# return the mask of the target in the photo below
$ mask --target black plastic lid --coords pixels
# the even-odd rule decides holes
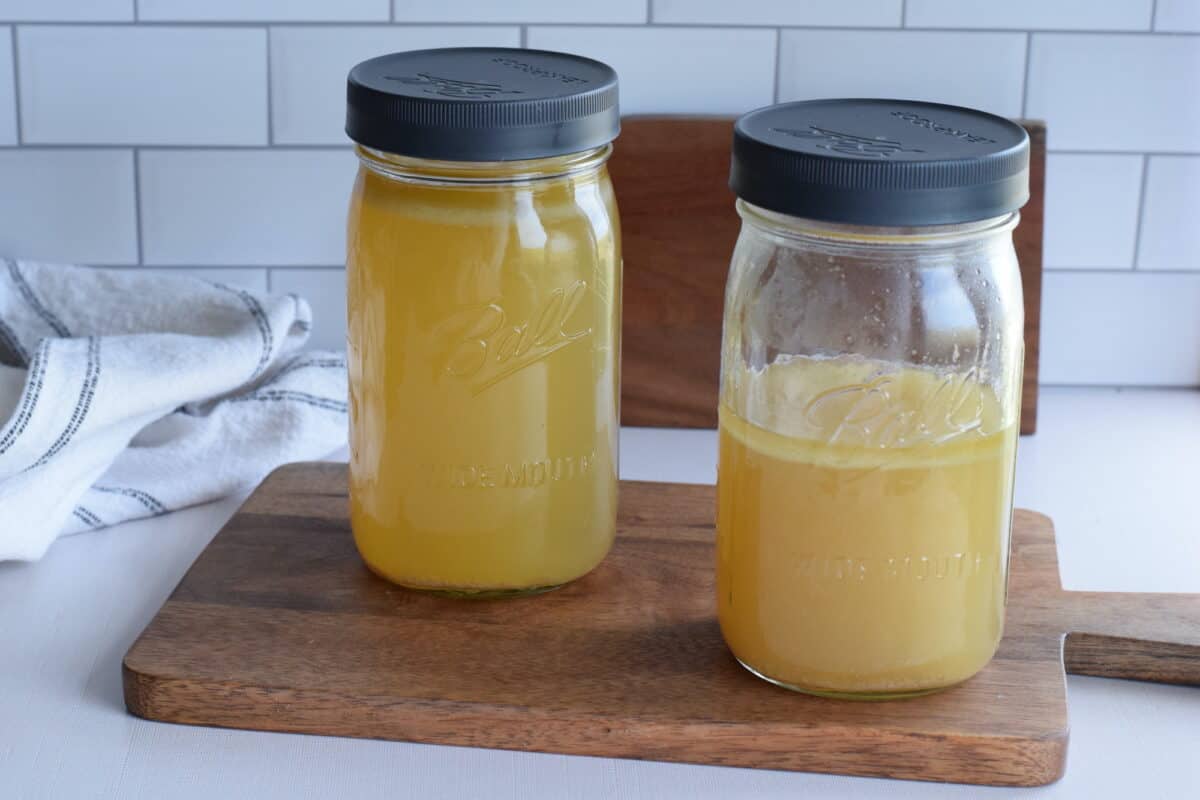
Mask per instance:
[[[562,155],[601,146],[613,140],[619,132],[618,88],[615,70],[601,62],[574,55],[546,51],[504,48],[451,48],[402,52],[373,58],[355,66],[348,75],[346,131],[350,138],[367,147],[409,156],[454,161],[505,161]]]
[[[777,212],[826,221],[879,226],[918,226],[967,222],[1001,215],[1019,209],[1028,199],[1029,138],[1022,126],[1001,117],[963,107],[914,101],[870,99],[798,101],[759,109],[743,115],[735,124],[730,186],[746,202]]]

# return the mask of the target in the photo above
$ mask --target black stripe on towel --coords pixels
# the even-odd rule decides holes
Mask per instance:
[[[212,283],[215,287],[229,292],[239,297],[253,318],[259,330],[263,343],[263,348],[258,363],[249,379],[252,380],[262,374],[269,362],[274,348],[274,338],[267,315],[260,302],[249,292],[218,283]]]
[[[87,339],[88,347],[86,368],[80,395],[66,427],[55,441],[41,457],[27,469],[32,469],[43,465],[69,444],[86,418],[93,400],[100,373],[100,338],[93,336]]]
[[[6,259],[7,264],[10,275],[20,294],[43,321],[60,337],[68,338],[72,335],[60,319],[41,303],[22,273],[17,262],[12,259]]]
[[[0,454],[6,452],[25,429],[32,415],[43,387],[49,346],[52,340],[43,338],[31,364],[27,386],[20,406],[9,427],[0,438]]]
[[[28,366],[29,360],[27,351],[25,350],[16,334],[9,325],[0,318],[0,363],[9,366],[24,367]]]
[[[149,494],[141,490],[125,487],[111,487],[95,485],[93,489],[98,492],[121,495],[135,500],[156,516],[168,513],[169,509],[165,505]]]
[[[83,506],[76,506],[73,510],[73,515],[94,529],[105,527],[103,521],[95,514]]]
[[[281,402],[285,401],[302,403],[316,407],[341,413],[347,413],[347,403],[298,391],[279,389],[263,389],[248,395],[232,398],[230,402],[245,402],[249,401],[272,402]]]
[[[315,358],[302,354],[293,358],[270,377],[266,391],[285,391],[270,388],[284,376],[296,371],[309,368],[324,369],[345,369],[346,363],[344,359],[336,357]],[[205,415],[199,409],[203,402],[184,404],[175,409],[174,413],[195,417]],[[339,402],[321,398],[316,398],[322,401],[321,406],[325,407],[327,403],[335,403]],[[241,399],[254,399],[247,397]]]
[[[308,368],[322,368],[339,369],[347,367],[344,359],[335,357],[317,358],[302,355],[296,357],[284,365],[269,379],[272,384],[285,375],[298,370]]]

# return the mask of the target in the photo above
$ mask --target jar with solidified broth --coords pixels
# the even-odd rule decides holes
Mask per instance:
[[[767,680],[803,692],[857,698],[884,698],[929,692],[961,682],[981,670],[995,652],[1003,627],[1023,351],[1022,289],[1011,234],[1028,194],[1028,136],[1016,123],[980,112],[932,103],[834,99],[786,104],[751,112],[736,123],[731,183],[743,222],[727,285],[721,382],[717,583],[719,618],[724,638],[740,663]]]

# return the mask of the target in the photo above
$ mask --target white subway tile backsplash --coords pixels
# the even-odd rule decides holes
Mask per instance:
[[[346,75],[353,65],[367,58],[400,50],[440,47],[485,45],[517,47],[521,43],[518,27],[484,26],[418,27],[391,26],[383,27],[277,27],[271,29],[271,79],[273,132],[275,144],[346,144],[347,140],[343,130],[345,118]]]
[[[357,62],[385,52],[447,46],[525,46],[581,53],[609,62],[619,71],[624,113],[737,114],[774,101],[836,96],[900,96],[974,106],[1002,114],[1047,119],[1051,151],[1047,167],[1042,377],[1048,383],[1200,385],[1200,35],[1200,5],[1200,0],[1012,0],[997,4],[940,0],[615,0],[603,3],[516,0],[0,0],[0,254],[189,275],[259,290],[297,291],[315,307],[315,347],[345,346],[344,220],[357,164],[343,131],[346,73]]]
[[[477,0],[393,0],[395,22],[539,23],[646,23],[648,0],[605,0],[601,2],[565,2],[561,0],[498,0],[484,3]]]
[[[149,264],[203,266],[335,265],[343,263],[346,211],[356,170],[355,156],[348,149],[325,151],[304,150],[144,151],[140,153],[141,205],[144,260]]]
[[[828,97],[896,97],[943,102],[979,108],[1008,116],[1020,116],[1026,39],[1024,34],[1008,33],[893,31],[787,30],[782,32],[779,89],[781,101]]]
[[[773,93],[776,32],[762,29],[671,28],[635,27],[601,28],[532,27],[528,32],[527,42],[529,47],[573,52],[593,57],[612,65],[620,77],[622,113],[693,113],[736,114],[771,103]]]
[[[1046,268],[1132,269],[1141,188],[1143,157],[1139,155],[1052,154],[1047,159],[1045,207],[1044,262]]]
[[[35,21],[53,22],[62,21],[129,21],[134,19],[134,0],[0,0],[0,21]]]
[[[386,21],[390,18],[389,0],[269,0],[139,0],[139,19],[145,21]]]
[[[344,268],[311,270],[279,269],[271,270],[270,283],[272,293],[292,292],[299,295],[309,302],[313,314],[313,326],[308,346],[317,349],[344,350],[346,346],[346,277]]]
[[[1200,3],[1196,0],[1157,0],[1154,29],[1158,31],[1181,32],[1200,32]]]
[[[1027,115],[1048,121],[1048,144],[1053,149],[1200,152],[1200,37],[1176,36],[1081,34],[1033,34],[1029,70]]]
[[[1146,30],[1150,28],[1153,0],[1023,0],[1006,0],[997,3],[957,0],[907,0],[906,25],[913,27],[1019,29],[1114,30]]]
[[[223,269],[209,268],[167,267],[132,267],[128,268],[159,275],[170,276],[184,276],[244,289],[260,293],[268,293],[268,270],[261,268],[227,268]]]
[[[1139,269],[1154,270],[1200,270],[1200,156],[1150,156],[1149,161],[1140,242],[1137,265]]]
[[[0,26],[0,145],[11,145],[17,143],[16,103],[15,82],[13,69],[12,32],[9,27]]]
[[[735,3],[728,0],[653,0],[653,22],[661,23],[750,25],[823,26],[837,26],[844,27],[863,26],[878,27],[899,26],[901,21],[902,0],[789,0],[741,0]]]
[[[1119,273],[1086,273],[1052,272],[1044,275],[1041,341],[1040,381],[1047,384],[1129,385],[1200,386],[1200,274],[1123,272]]]
[[[267,143],[266,31],[251,29],[80,26],[22,27],[18,30],[21,119],[25,142],[39,144],[165,144],[258,145]]]
[[[1200,275],[1140,273],[1050,272],[1044,278],[1043,325],[1041,340],[1041,380],[1045,384],[1138,385],[1187,386],[1200,385]],[[314,314],[313,348],[344,349],[345,325],[345,274],[343,269],[270,269],[271,292],[295,292],[310,301]]]
[[[97,264],[132,264],[137,262],[137,243],[132,152],[125,150],[81,151],[61,149],[0,149],[0,255],[46,261]]]

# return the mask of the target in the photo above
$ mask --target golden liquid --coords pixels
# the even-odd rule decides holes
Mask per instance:
[[[724,638],[739,660],[764,677],[791,687],[819,693],[884,696],[932,690],[961,682],[980,670],[995,652],[1003,627],[1016,423],[1003,418],[993,390],[966,378],[947,378],[920,369],[889,371],[867,361],[798,359],[766,367],[749,392],[777,400],[773,407],[787,410],[786,395],[805,399],[788,418],[768,420],[774,431],[754,425],[722,405],[720,431],[717,583],[719,618]]]
[[[413,587],[471,592],[526,591],[558,585],[583,575],[599,563],[611,545],[616,525],[620,260],[617,211],[602,160],[569,174],[552,175],[579,165],[566,158],[537,162],[537,179],[469,185],[395,179],[361,168],[350,212],[348,267],[348,344],[351,408],[351,522],[358,550],[372,570],[397,583]],[[472,177],[508,177],[533,162],[499,166]]]

